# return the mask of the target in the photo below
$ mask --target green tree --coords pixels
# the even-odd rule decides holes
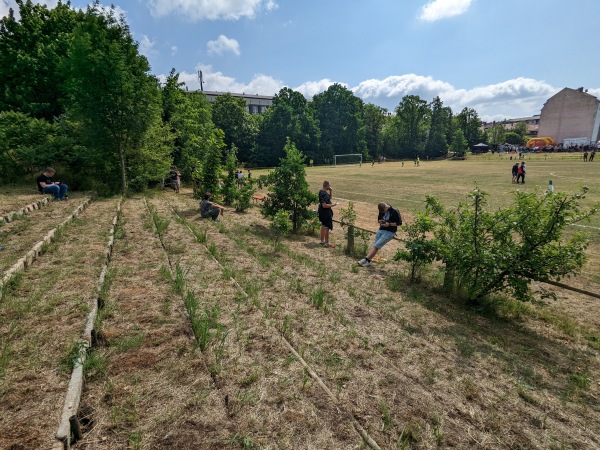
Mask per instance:
[[[506,131],[503,124],[499,123],[495,123],[488,131],[488,138],[489,142],[494,148],[494,150],[497,150],[499,145],[505,142]]]
[[[429,127],[431,111],[428,106],[427,102],[423,100],[418,96],[413,95],[409,95],[404,97],[396,109],[395,125],[398,131],[397,132],[400,155],[404,157],[414,157],[422,155],[425,147],[427,131]]]
[[[435,224],[431,217],[427,214],[417,213],[413,223],[403,227],[407,235],[405,242],[405,249],[399,249],[393,259],[409,262],[411,270],[411,281],[417,281],[420,276],[420,271],[435,260],[437,256],[437,241],[428,238],[435,228]]]
[[[439,252],[437,257],[446,264],[446,272],[451,274],[451,283],[459,293],[472,303],[477,304],[485,297],[495,293],[507,293],[519,300],[525,301],[531,298],[530,285],[532,280],[543,281],[555,280],[567,275],[577,273],[586,261],[584,252],[587,247],[587,240],[581,233],[573,232],[565,233],[567,226],[585,220],[597,212],[596,208],[582,210],[580,203],[588,189],[583,187],[582,192],[572,195],[547,191],[541,195],[516,191],[514,203],[508,207],[491,210],[487,207],[486,194],[477,188],[471,192],[469,204],[462,204],[454,211],[445,210],[435,198],[427,197],[427,209],[440,219],[434,233]]]
[[[504,139],[507,143],[520,146],[525,144],[527,141],[527,137],[525,137],[518,133],[513,131],[512,131],[505,133]]]
[[[238,168],[237,154],[237,150],[234,144],[230,149],[226,150],[225,167],[224,165],[225,175],[222,184],[223,203],[227,206],[231,206],[238,196],[237,179],[236,173]]]
[[[64,113],[62,88],[65,78],[61,68],[67,57],[73,30],[83,19],[83,13],[72,8],[68,2],[64,3],[59,1],[55,8],[49,9],[45,6],[28,1],[16,0],[20,19],[16,20],[13,12],[0,20],[0,111],[18,111],[34,117],[53,121]]]
[[[313,109],[321,131],[321,158],[331,158],[336,154],[361,153],[364,158],[368,158],[366,138],[366,131],[363,116],[363,101],[342,85],[336,83],[323,92],[314,96],[311,105]]]
[[[286,158],[281,159],[280,164],[267,176],[266,181],[269,187],[269,194],[263,205],[262,212],[266,217],[274,218],[279,211],[285,211],[291,219],[294,234],[299,230],[303,222],[307,220],[312,214],[307,208],[318,200],[317,196],[310,191],[306,178],[304,156],[289,139],[285,149]]]
[[[382,154],[383,140],[382,132],[388,112],[385,108],[370,103],[363,106],[363,113],[366,133],[365,136],[368,154],[373,158]]]
[[[141,145],[145,134],[160,115],[159,91],[156,79],[148,74],[149,66],[145,57],[141,56],[125,22],[116,18],[114,8],[107,13],[100,10],[97,2],[88,8],[84,22],[75,29],[69,57],[65,64],[68,113],[70,117],[81,123],[80,138],[92,155],[93,166],[85,168],[110,182],[116,182],[114,173],[120,173],[119,183],[121,192],[127,191],[127,168],[136,164],[143,158]]]
[[[451,123],[451,109],[443,107],[443,103],[439,97],[434,97],[434,99],[430,105],[431,113],[431,118],[425,151],[426,155],[436,157],[446,155],[448,148],[447,136]]]
[[[284,155],[284,150],[288,137],[304,155],[315,160],[322,160],[318,152],[320,132],[317,122],[313,116],[313,112],[305,98],[302,94],[289,88],[282,88],[274,98],[272,107],[263,114],[257,138],[253,156],[254,163],[260,166],[274,166]]]
[[[162,181],[172,165],[172,152],[174,136],[169,127],[160,120],[160,117],[156,116],[154,121],[142,138],[141,144],[138,153],[134,162],[127,167],[127,175],[129,182],[130,188],[137,191],[141,191],[145,190],[150,182],[155,182]]]
[[[219,182],[221,171],[222,170],[221,161],[222,150],[225,146],[223,138],[223,131],[219,129],[215,129],[210,137],[207,148],[202,157],[202,162],[200,172],[201,173],[200,178],[203,191],[210,192],[214,195],[220,194]]]
[[[228,93],[223,95],[218,96],[212,104],[212,119],[215,126],[223,130],[226,148],[230,148],[234,144],[238,150],[238,158],[242,161],[250,161],[251,149],[254,144],[257,131],[254,126],[254,122],[247,110],[247,102],[242,98],[238,98]]]
[[[203,153],[207,150],[214,128],[211,116],[211,107],[203,94],[185,92],[182,88],[182,83],[178,82],[179,74],[172,70],[162,89],[162,113],[163,121],[169,125],[175,136],[174,146],[172,150],[173,163],[179,168],[183,180],[187,181],[191,180],[191,174],[196,167],[200,167],[200,163]]]
[[[6,111],[0,113],[0,167],[1,179],[5,182],[15,180],[24,175],[33,173],[48,165],[54,165],[62,160],[61,156],[54,143],[57,132],[57,126],[42,119],[36,119],[22,113]]]
[[[460,113],[455,116],[456,128],[460,128],[466,140],[469,148],[481,141],[481,131],[482,123],[477,113],[474,109],[465,107]]]
[[[450,146],[450,151],[454,153],[455,156],[460,156],[460,157],[464,156],[468,148],[468,144],[465,138],[461,129],[457,129],[454,134],[452,142]]]

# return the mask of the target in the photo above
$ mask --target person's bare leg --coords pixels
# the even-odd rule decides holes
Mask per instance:
[[[374,256],[375,256],[378,251],[379,250],[375,247],[372,247],[367,256],[366,257],[370,262]]]
[[[328,243],[329,241],[329,228],[327,227],[323,227],[322,225],[321,230],[321,242]]]

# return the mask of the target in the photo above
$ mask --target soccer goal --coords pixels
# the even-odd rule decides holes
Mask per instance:
[[[334,166],[345,164],[357,164],[362,165],[362,154],[343,154],[341,155],[334,155]]]

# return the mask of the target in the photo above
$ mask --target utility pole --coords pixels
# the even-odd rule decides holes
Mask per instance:
[[[200,89],[203,93],[203,76],[202,71],[198,71],[198,76],[200,87]]]

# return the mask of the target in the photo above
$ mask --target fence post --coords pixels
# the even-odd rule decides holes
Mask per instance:
[[[354,253],[354,240],[355,234],[353,225],[349,225],[348,228],[347,237],[347,241],[346,254],[351,255],[355,254]]]

